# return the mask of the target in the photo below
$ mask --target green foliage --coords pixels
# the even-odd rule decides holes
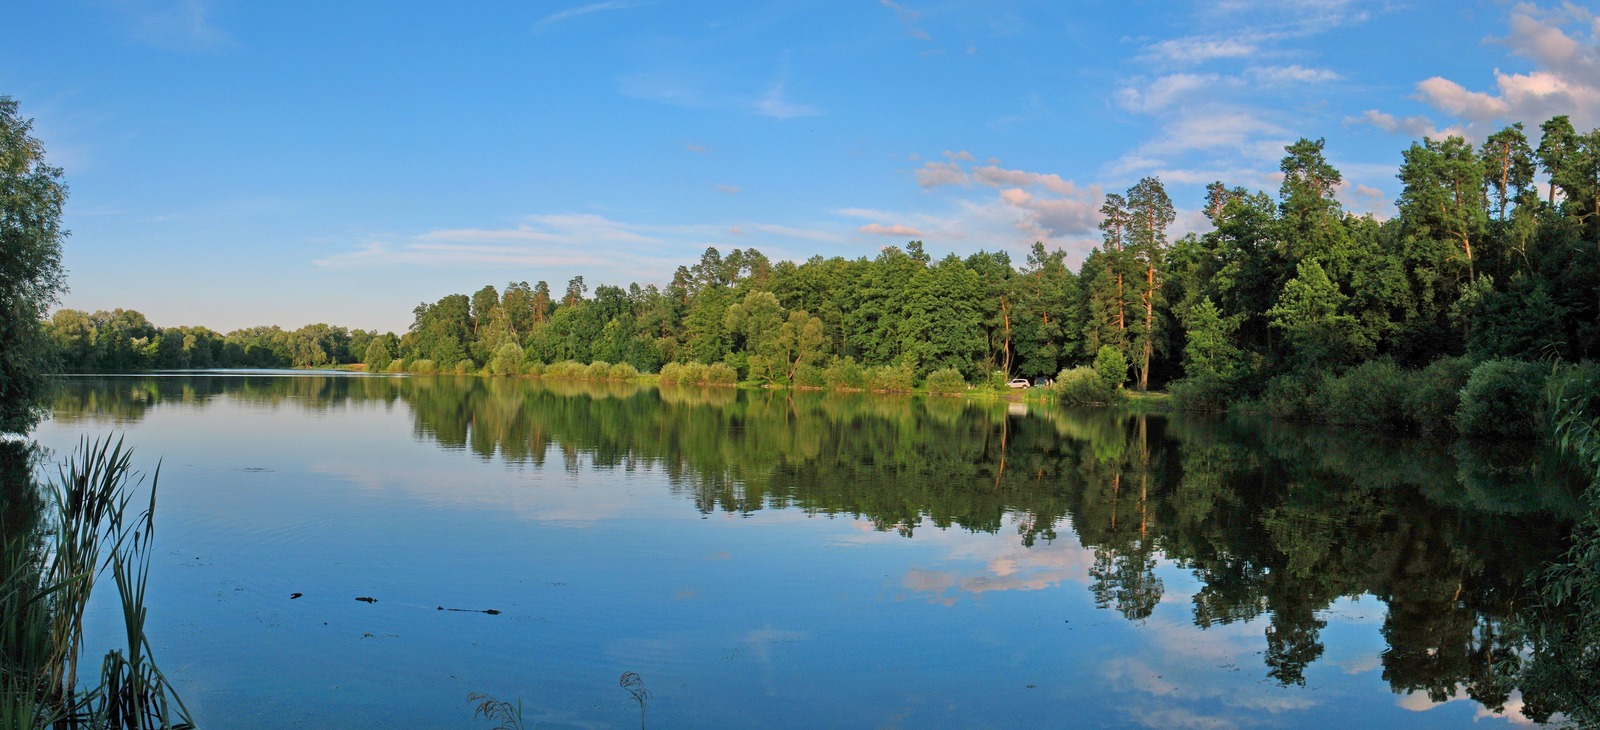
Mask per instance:
[[[1183,411],[1221,412],[1226,410],[1234,395],[1233,388],[1217,376],[1210,374],[1201,374],[1168,383],[1167,390],[1170,404],[1173,409]]]
[[[82,439],[48,487],[53,515],[29,524],[6,523],[0,542],[0,626],[0,719],[9,727],[73,727],[146,729],[193,728],[186,708],[150,656],[152,647],[145,635],[146,615],[145,600],[153,535],[155,498],[159,472],[150,479],[148,503],[134,502],[134,492],[142,490],[143,477],[131,469],[131,452],[118,440],[96,440]],[[88,690],[80,686],[85,612],[97,580],[109,570],[117,587],[126,645],[108,652],[102,661],[99,685]],[[5,474],[6,490],[36,491],[35,484],[16,484]]]
[[[596,361],[590,363],[586,370],[585,377],[590,380],[606,380],[610,378],[611,364],[604,361]]]
[[[474,361],[469,358],[463,358],[454,365],[454,373],[458,375],[466,375],[472,372],[475,365]]]
[[[1233,344],[1238,325],[1237,321],[1224,319],[1220,311],[1209,298],[1204,298],[1196,305],[1188,309],[1181,319],[1185,327],[1184,370],[1189,377],[1201,377],[1226,383],[1234,380],[1243,374],[1243,353]]]
[[[368,372],[382,372],[386,370],[394,359],[393,354],[390,350],[388,342],[381,338],[376,338],[371,341],[364,354],[363,361]]]
[[[1377,426],[1393,428],[1405,426],[1410,421],[1405,399],[1413,387],[1412,379],[1391,360],[1379,359],[1365,362],[1337,376],[1325,376],[1320,384],[1319,409],[1321,418],[1335,424]]]
[[[967,384],[960,371],[953,368],[946,368],[931,373],[925,381],[926,392],[940,394],[955,394],[964,392],[967,388]]]
[[[546,364],[538,360],[525,360],[522,365],[521,370],[524,375],[535,377],[542,377],[545,373],[547,368]]]
[[[827,382],[824,369],[809,363],[798,365],[792,384],[799,387],[808,388],[822,388],[827,386]]]
[[[503,377],[513,377],[520,374],[523,355],[523,349],[514,342],[507,342],[499,347],[494,353],[490,366],[492,374]]]
[[[1556,712],[1562,712],[1574,727],[1600,727],[1600,634],[1600,533],[1600,364],[1586,363],[1578,366],[1562,366],[1550,373],[1544,398],[1554,443],[1579,464],[1588,478],[1583,515],[1574,526],[1566,554],[1540,572],[1528,576],[1527,583],[1534,593],[1528,609],[1508,623],[1508,630],[1526,638],[1526,649],[1503,660],[1514,673],[1532,719],[1543,721]]]
[[[607,379],[615,381],[623,381],[632,380],[638,377],[639,373],[637,369],[632,365],[628,363],[619,363],[611,365],[608,371]]]
[[[1320,416],[1320,407],[1317,389],[1318,382],[1307,376],[1297,375],[1282,375],[1269,380],[1259,397],[1233,403],[1232,409],[1241,413],[1253,415],[1267,415],[1277,418],[1307,420],[1317,420]]]
[[[18,117],[18,105],[11,97],[0,95],[0,253],[0,355],[0,434],[28,432],[38,421],[48,386],[47,376],[54,368],[51,340],[40,324],[65,287],[64,274],[61,264],[61,245],[68,233],[61,227],[61,215],[67,192],[60,169],[46,164],[42,144],[31,135],[31,121]]]
[[[866,376],[866,389],[876,392],[912,392],[915,380],[915,371],[910,365],[906,364],[898,365],[882,365],[868,369]]]
[[[1093,369],[1102,381],[1114,388],[1121,388],[1127,379],[1128,363],[1127,359],[1119,349],[1106,344],[1100,348],[1094,360]]]
[[[1423,139],[1404,153],[1398,216],[1381,221],[1344,212],[1335,193],[1347,182],[1328,160],[1324,140],[1301,139],[1283,148],[1281,186],[1275,194],[1212,182],[1203,209],[1212,229],[1168,242],[1174,212],[1161,181],[1152,177],[1103,198],[1100,244],[1073,273],[1063,252],[1037,243],[1019,268],[1004,251],[933,257],[920,240],[852,260],[839,257],[773,262],[755,250],[706,250],[692,266],[680,266],[666,287],[596,285],[576,276],[553,297],[548,283],[507,282],[417,306],[410,329],[400,337],[315,324],[293,331],[258,326],[221,335],[199,327],[157,327],[136,312],[57,312],[45,328],[54,352],[69,370],[106,371],[200,367],[319,367],[361,359],[377,372],[384,358],[452,365],[465,358],[495,374],[513,370],[494,358],[508,343],[522,347],[522,362],[604,361],[651,373],[670,363],[723,363],[758,383],[868,390],[871,369],[909,366],[916,381],[949,368],[969,382],[1002,390],[1010,376],[1037,377],[1091,361],[1112,386],[1168,384],[1179,408],[1215,409],[1248,394],[1240,409],[1360,425],[1382,423],[1444,432],[1457,397],[1415,368],[1466,352],[1476,360],[1515,357],[1579,361],[1600,352],[1600,168],[1600,131],[1582,133],[1562,116],[1544,124],[1536,152],[1518,124],[1488,135],[1480,150],[1460,138]],[[1408,382],[1398,417],[1394,411],[1396,378]],[[1536,167],[1551,181],[1548,193],[1534,186]],[[1380,358],[1392,363],[1346,372]]]
[[[389,362],[388,366],[384,370],[384,372],[391,373],[402,373],[406,372],[405,361],[398,359],[396,359]]]
[[[1060,401],[1068,405],[1097,405],[1113,403],[1120,399],[1119,390],[1102,376],[1097,368],[1080,366],[1061,371],[1057,376],[1053,387]]]
[[[687,363],[670,363],[662,368],[660,375],[661,382],[671,384],[696,385],[735,385],[738,381],[737,370],[725,363],[716,363],[710,366],[695,362]]]
[[[1343,312],[1348,299],[1317,262],[1311,261],[1298,264],[1296,276],[1285,284],[1278,304],[1267,312],[1271,327],[1282,331],[1290,346],[1293,364],[1302,372],[1310,372],[1356,362],[1371,352],[1371,344],[1354,317]]]
[[[835,357],[823,371],[823,378],[826,386],[831,389],[859,390],[867,388],[867,372],[850,356],[843,357]]]
[[[1408,421],[1416,428],[1425,433],[1446,433],[1454,431],[1456,427],[1455,417],[1459,406],[1462,389],[1466,386],[1473,368],[1471,361],[1464,357],[1442,357],[1412,375],[1409,386],[1404,395],[1404,407]]]
[[[566,360],[550,364],[544,370],[542,377],[554,379],[586,379],[589,375],[587,366],[575,360]]]
[[[726,363],[719,362],[711,365],[706,370],[704,382],[711,385],[735,385],[738,381],[738,375],[736,370]]]
[[[1483,362],[1473,369],[1461,393],[1455,420],[1461,435],[1476,438],[1534,438],[1540,434],[1542,405],[1544,401],[1544,383],[1551,367],[1542,364],[1510,359],[1497,359]]]
[[[433,374],[438,371],[435,361],[428,359],[417,359],[410,362],[407,371],[414,374]]]

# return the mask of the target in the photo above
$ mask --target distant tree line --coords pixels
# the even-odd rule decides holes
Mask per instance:
[[[69,372],[109,372],[154,369],[254,368],[319,367],[360,362],[360,354],[378,333],[321,324],[308,325],[292,331],[273,326],[244,328],[221,334],[202,326],[159,327],[149,322],[139,311],[120,309],[90,313],[69,309],[58,310],[46,325],[62,367]]]
[[[773,262],[755,249],[707,250],[696,264],[679,267],[667,285],[589,286],[581,275],[561,289],[518,281],[417,305],[410,330],[398,336],[314,324],[294,332],[259,327],[220,335],[203,328],[156,328],[134,312],[58,312],[49,327],[68,369],[101,370],[149,367],[302,366],[363,362],[369,369],[523,373],[560,362],[623,364],[649,374],[671,363],[727,364],[741,379],[780,384],[822,384],[827,369],[893,369],[896,380],[923,383],[935,371],[952,370],[968,383],[1041,376],[1096,363],[1101,378],[1145,388],[1169,387],[1183,407],[1218,408],[1241,403],[1286,416],[1332,417],[1326,392],[1379,378],[1377,400],[1396,399],[1429,364],[1463,384],[1479,363],[1507,358],[1584,360],[1600,347],[1600,132],[1578,133],[1565,116],[1543,123],[1536,147],[1519,123],[1494,133],[1478,148],[1457,137],[1413,143],[1404,154],[1397,216],[1386,220],[1351,214],[1335,196],[1347,183],[1325,158],[1323,142],[1303,139],[1286,147],[1278,195],[1213,182],[1203,210],[1215,229],[1169,241],[1175,210],[1160,180],[1150,177],[1104,199],[1101,243],[1074,273],[1062,253],[1036,243],[1020,266],[1004,251],[932,259],[919,240],[866,257]],[[1356,384],[1337,380],[1364,365]]]

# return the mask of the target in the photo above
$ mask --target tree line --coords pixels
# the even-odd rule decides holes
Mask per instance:
[[[1324,155],[1324,141],[1302,139],[1286,147],[1277,195],[1213,182],[1203,209],[1214,230],[1170,240],[1175,210],[1160,180],[1151,176],[1103,199],[1100,243],[1074,272],[1061,252],[1036,243],[1021,263],[1002,250],[933,259],[920,241],[885,248],[875,257],[772,261],[756,249],[707,250],[694,265],[679,266],[667,285],[590,285],[579,275],[560,289],[518,281],[417,305],[409,331],[396,335],[313,324],[295,331],[256,327],[221,335],[200,327],[157,328],[136,313],[58,311],[48,325],[66,368],[85,371],[153,367],[311,366],[363,362],[369,369],[520,373],[562,361],[620,363],[650,374],[671,363],[727,364],[742,380],[819,386],[828,367],[894,368],[919,384],[939,370],[953,370],[969,383],[1048,375],[1101,360],[1123,368],[1105,375],[1142,389],[1168,387],[1189,407],[1222,407],[1231,402],[1263,403],[1285,415],[1312,415],[1325,380],[1372,361],[1414,372],[1436,361],[1465,358],[1466,367],[1499,358],[1588,359],[1600,344],[1600,129],[1579,134],[1565,116],[1541,124],[1537,146],[1518,122],[1475,146],[1459,137],[1415,142],[1403,154],[1396,216],[1383,220],[1346,211],[1335,195],[1346,183]]]

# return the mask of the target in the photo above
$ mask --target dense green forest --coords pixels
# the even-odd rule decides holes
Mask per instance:
[[[727,363],[741,379],[780,384],[827,385],[826,368],[893,369],[897,380],[921,383],[938,370],[952,370],[968,383],[1044,377],[1099,361],[1101,375],[1141,389],[1168,387],[1182,407],[1217,408],[1238,402],[1279,415],[1339,419],[1325,392],[1370,383],[1395,392],[1438,381],[1458,390],[1482,363],[1494,362],[1501,380],[1527,375],[1499,359],[1578,361],[1594,357],[1600,338],[1600,129],[1581,134],[1562,116],[1541,125],[1536,146],[1520,123],[1494,133],[1478,148],[1458,137],[1414,143],[1404,153],[1397,216],[1386,220],[1347,213],[1335,196],[1345,181],[1324,156],[1323,142],[1303,139],[1287,147],[1277,196],[1213,182],[1203,210],[1214,230],[1168,240],[1175,210],[1160,180],[1146,177],[1123,194],[1108,194],[1101,209],[1103,241],[1074,273],[1062,253],[1036,243],[1021,264],[1002,251],[933,259],[918,240],[854,260],[839,257],[773,262],[756,250],[708,251],[664,285],[589,286],[580,275],[559,289],[519,281],[417,305],[411,330],[399,335],[312,324],[292,332],[269,326],[220,334],[201,327],[156,328],[136,312],[58,311],[48,325],[66,369],[81,371],[240,366],[299,367],[361,362],[373,370],[524,373],[561,361],[620,363],[647,374],[671,363]],[[1420,405],[1395,419],[1426,427],[1429,416]],[[1338,381],[1359,366],[1357,383]]]

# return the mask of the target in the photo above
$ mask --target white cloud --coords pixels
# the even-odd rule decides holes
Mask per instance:
[[[1533,61],[1535,69],[1525,73],[1493,72],[1493,91],[1474,91],[1456,81],[1435,75],[1418,83],[1416,98],[1441,112],[1463,121],[1474,138],[1486,135],[1488,130],[1506,121],[1521,121],[1535,126],[1552,116],[1566,113],[1580,130],[1600,125],[1600,32],[1594,12],[1569,3],[1553,9],[1544,9],[1528,4],[1517,5],[1510,15],[1508,35],[1497,40],[1513,54]]]
[[[1414,138],[1428,137],[1434,139],[1442,139],[1452,136],[1465,136],[1466,132],[1463,128],[1456,126],[1440,129],[1428,118],[1420,115],[1401,118],[1375,109],[1369,109],[1358,116],[1345,118],[1345,124],[1367,124],[1392,134],[1401,134]]]
[[[1296,64],[1287,66],[1260,66],[1247,68],[1244,75],[1259,84],[1278,85],[1323,83],[1339,80],[1340,76],[1332,70],[1324,69],[1305,68]]]
[[[1214,150],[1223,149],[1250,154],[1259,157],[1265,152],[1267,157],[1275,160],[1281,156],[1282,148],[1287,142],[1288,131],[1264,118],[1254,110],[1218,108],[1186,113],[1170,121],[1165,125],[1161,136],[1141,146],[1135,153],[1135,157],[1142,158],[1193,150]]]
[[[961,239],[969,228],[1006,231],[995,235],[997,239],[1023,250],[1036,240],[1070,249],[1068,253],[1085,253],[1093,244],[1088,239],[1098,223],[1101,192],[1098,186],[1083,187],[1056,174],[1004,168],[992,161],[982,166],[972,164],[973,156],[964,151],[959,153],[946,153],[949,162],[928,162],[915,170],[918,186],[928,189],[950,186],[971,187],[975,185],[998,189],[995,197],[984,200],[960,200],[955,218],[964,222],[959,231],[946,227],[918,227],[932,238],[943,232]],[[889,216],[865,216],[883,219]]]
[[[573,18],[600,12],[627,9],[653,4],[642,0],[608,0],[580,6],[557,12],[547,16],[536,23],[533,29],[542,30],[556,23]]]
[[[1191,64],[1220,59],[1240,58],[1255,56],[1261,51],[1258,43],[1237,38],[1211,37],[1187,37],[1164,40],[1145,47],[1145,55],[1146,59],[1182,64]]]
[[[838,244],[850,239],[841,231],[759,222],[688,224],[627,223],[591,213],[528,216],[515,226],[492,228],[475,227],[432,230],[409,235],[374,235],[344,251],[313,260],[321,268],[346,269],[405,266],[449,267],[520,266],[594,275],[598,280],[662,282],[676,266],[709,246],[757,246],[769,255],[781,254],[786,246],[809,250],[818,242]],[[740,240],[758,234],[759,241]]]
[[[1188,97],[1199,96],[1220,86],[1238,86],[1242,82],[1234,77],[1225,77],[1215,73],[1205,74],[1176,73],[1159,77],[1144,87],[1130,85],[1118,90],[1116,96],[1119,105],[1131,111],[1150,112],[1160,110]]]

